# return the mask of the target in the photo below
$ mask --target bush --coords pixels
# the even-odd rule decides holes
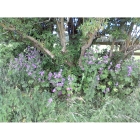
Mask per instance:
[[[10,42],[10,44],[1,43],[0,46],[0,67],[2,64],[6,64],[10,62],[10,59],[15,57],[25,49],[25,45],[24,47],[23,43],[15,42]]]
[[[115,59],[110,59],[109,56],[109,52],[106,50],[102,50],[101,54],[98,52],[98,48],[90,48],[85,54],[84,58],[83,59],[83,64],[82,71],[83,69],[81,84],[81,89],[83,94],[85,94],[85,98],[92,101],[95,97],[96,96],[101,97],[101,98],[107,94],[113,96],[123,97],[124,96],[133,92],[136,87],[138,86],[138,82],[140,78],[140,72],[139,65],[140,65],[138,60],[131,59],[125,60],[113,61]]]
[[[11,59],[9,66],[7,64],[7,68],[1,69],[5,71],[6,71],[4,75],[6,76],[2,79],[5,81],[5,79],[8,79],[9,85],[14,85],[15,89],[16,87],[23,91],[27,91],[35,87],[38,87],[39,90],[43,92],[45,90],[46,90],[52,93],[57,97],[58,95],[67,94],[68,96],[72,95],[75,89],[76,83],[76,78],[74,75],[70,74],[69,75],[61,69],[60,70],[59,72],[51,72],[47,73],[47,71],[43,70],[42,67],[42,63],[39,52],[35,49],[33,49],[30,47],[28,47],[25,54],[24,53],[20,53],[17,58]],[[8,78],[4,78],[7,77],[8,75]]]
[[[44,81],[45,76],[44,75],[45,73],[43,69],[42,70],[41,60],[39,52],[35,49],[31,49],[31,47],[28,47],[27,50],[26,54],[20,53],[17,58],[14,58],[14,59],[10,61],[8,72],[9,75],[11,76],[12,84],[16,85],[19,88],[24,90],[28,87],[32,87],[32,88],[38,84],[41,88],[41,85]],[[48,86],[46,83],[46,87]]]
[[[50,98],[50,94],[47,92],[39,93],[41,92],[35,89],[32,89],[32,92],[26,93],[28,92],[23,92],[19,89],[10,88],[7,92],[7,94],[3,95],[0,94],[0,122],[43,122],[49,120],[49,118],[51,115],[55,116],[54,112],[53,111],[55,107],[55,103],[54,103],[52,98]]]

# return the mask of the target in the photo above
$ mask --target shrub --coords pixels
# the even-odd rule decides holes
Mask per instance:
[[[49,117],[53,116],[54,117],[55,115],[53,111],[55,107],[55,102],[53,102],[53,100],[48,92],[42,92],[42,93],[34,88],[31,92],[24,92],[19,89],[10,88],[7,92],[7,94],[3,95],[0,94],[0,122],[41,122],[46,121],[50,119]]]
[[[140,74],[139,64],[140,66],[139,61],[132,59],[122,60],[116,61],[118,60],[112,61],[115,59],[110,59],[109,56],[109,52],[106,50],[102,50],[102,52],[100,53],[98,52],[98,48],[89,48],[91,49],[87,50],[84,56],[83,61],[83,67],[81,68],[83,71],[81,83],[82,90],[85,95],[85,98],[88,100],[94,100],[92,99],[96,96],[95,95],[103,97],[104,96],[107,94],[108,95],[113,95],[121,97],[127,94],[131,94],[138,84],[139,79],[140,77],[139,72]]]
[[[45,73],[43,69],[42,69],[40,56],[39,52],[35,49],[31,49],[31,47],[28,47],[27,50],[26,55],[22,53],[20,53],[18,57],[13,60],[10,61],[8,74],[11,76],[13,84],[17,86],[21,89],[22,88],[23,90],[30,86],[33,87],[38,84],[41,86],[40,82],[41,83],[44,82]]]
[[[76,78],[74,75],[70,74],[69,75],[65,73],[63,74],[62,75],[62,70],[61,68],[59,72],[49,72],[49,74],[48,75],[46,70],[45,72],[42,68],[42,63],[39,52],[35,49],[31,49],[31,47],[28,47],[25,54],[21,53],[19,54],[18,58],[14,58],[14,60],[11,60],[10,63],[8,73],[11,77],[11,81],[10,79],[11,84],[15,85],[22,90],[25,91],[28,89],[34,88],[35,86],[39,88],[42,91],[46,90],[49,91],[54,94],[57,95],[67,94],[68,96],[72,95],[75,89],[74,87],[76,86]],[[67,75],[69,76],[65,77],[63,77]]]
[[[25,47],[24,47],[23,43],[9,41],[11,42],[9,44],[1,43],[0,46],[0,67],[2,63],[3,64],[6,64],[10,62],[10,59],[16,57],[19,53],[23,51]]]
[[[73,94],[75,89],[76,83],[76,77],[73,75],[68,75],[68,77],[63,77],[63,73],[62,75],[63,70],[61,68],[60,70],[57,74],[57,72],[51,73],[53,72],[49,72],[48,77],[48,81],[52,86],[51,91],[52,89],[52,92],[57,94],[58,95],[62,95],[67,94],[67,96],[69,96]]]

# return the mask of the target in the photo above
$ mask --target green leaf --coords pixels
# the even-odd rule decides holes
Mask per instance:
[[[56,88],[59,92],[62,88],[60,87],[56,87]]]
[[[33,80],[29,80],[28,83],[31,84],[35,81]]]

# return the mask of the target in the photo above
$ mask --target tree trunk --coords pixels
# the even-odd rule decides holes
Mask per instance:
[[[66,52],[66,39],[64,25],[64,18],[59,18],[57,21],[58,32],[60,40],[62,47],[62,52]]]

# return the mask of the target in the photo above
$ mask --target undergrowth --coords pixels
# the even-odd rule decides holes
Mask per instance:
[[[139,71],[140,71],[138,67],[139,61],[131,60],[125,61],[123,64],[119,63],[117,64],[110,62],[107,55],[97,59],[97,52],[94,59],[92,55],[92,51],[85,59],[86,60],[84,70],[78,72],[83,75],[80,78],[74,73],[70,70],[65,69],[65,67],[56,71],[52,72],[48,70],[44,70],[42,67],[42,61],[37,51],[30,48],[28,48],[29,52],[25,55],[23,53],[19,54],[17,58],[14,58],[9,61],[11,63],[1,63],[0,72],[0,122],[139,122],[140,120],[140,89],[138,84],[139,78]],[[94,62],[91,61],[93,58]]]

